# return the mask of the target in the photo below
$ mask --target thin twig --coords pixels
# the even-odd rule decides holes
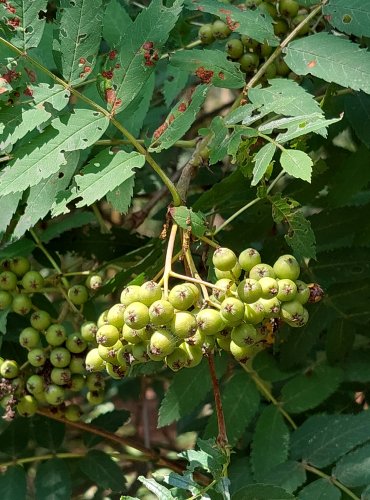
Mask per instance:
[[[178,227],[177,224],[173,224],[171,228],[170,234],[167,247],[165,262],[164,274],[163,278],[164,286],[164,299],[168,299],[168,294],[169,278],[171,273],[172,265],[172,260],[175,240]]]
[[[213,353],[208,354],[208,361],[209,367],[212,383],[214,395],[216,411],[217,418],[218,424],[218,433],[217,442],[221,448],[226,449],[228,445],[228,441],[227,436],[226,427],[221,397],[219,384],[216,373]]]

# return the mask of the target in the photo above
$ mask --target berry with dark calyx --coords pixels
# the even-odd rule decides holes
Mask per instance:
[[[286,17],[293,17],[297,16],[299,9],[299,5],[297,1],[293,0],[279,0],[279,10],[280,14]]]
[[[144,304],[140,302],[133,302],[127,307],[124,313],[124,320],[126,325],[134,329],[140,329],[145,327],[150,321],[149,312],[148,307]]]
[[[30,270],[30,263],[27,258],[21,256],[19,257],[15,257],[11,259],[9,269],[19,277],[21,277],[27,272]]]
[[[198,329],[197,329],[194,335],[191,336],[185,339],[185,341],[188,345],[192,346],[196,346],[200,347],[203,345],[205,338],[205,334]]]
[[[200,296],[200,292],[199,288],[195,283],[187,282],[186,285],[193,293],[195,298],[194,303],[195,303],[199,300]]]
[[[231,31],[227,24],[220,20],[217,20],[213,22],[212,27],[212,33],[215,39],[224,39],[228,37],[230,35]]]
[[[297,293],[297,287],[295,283],[291,280],[289,279],[281,279],[279,280],[278,281],[278,292],[277,297],[280,301],[285,302],[289,301],[294,299]]]
[[[16,313],[17,314],[24,316],[28,314],[31,311],[32,307],[32,303],[30,298],[24,294],[15,294],[13,297],[12,306],[11,304],[12,311]]]
[[[242,35],[241,38],[242,45],[249,49],[251,49],[254,51],[258,48],[259,44],[259,42],[258,41],[251,38],[247,35]]]
[[[277,10],[275,6],[265,1],[263,1],[258,5],[258,9],[265,13],[269,14],[272,18],[275,18],[277,15]]]
[[[140,343],[144,340],[143,335],[145,335],[145,328],[137,330],[130,327],[126,325],[124,325],[121,332],[121,340],[123,340],[132,344],[136,344]]]
[[[93,342],[95,341],[95,337],[98,330],[96,323],[89,321],[82,323],[80,330],[81,336],[86,342]]]
[[[64,417],[68,420],[72,422],[78,422],[80,419],[82,414],[79,405],[73,404],[71,404],[65,408],[64,413]]]
[[[241,266],[240,265],[238,261],[233,268],[229,271],[222,271],[216,268],[215,269],[215,274],[218,280],[221,279],[228,279],[236,281],[240,276],[242,272]]]
[[[230,352],[230,345],[231,339],[228,337],[222,338],[222,337],[216,339],[217,345],[222,349],[227,352]]]
[[[89,372],[99,372],[103,370],[104,368],[104,361],[101,357],[99,353],[98,348],[93,348],[88,352],[86,356],[85,361],[86,370]]]
[[[104,310],[99,316],[96,325],[97,323],[97,327],[99,328],[104,325],[109,324],[108,320],[107,319],[108,310]]]
[[[297,293],[295,299],[302,304],[306,304],[308,302],[310,295],[310,290],[307,284],[302,281],[298,280],[297,279],[295,283],[297,288]]]
[[[302,304],[296,300],[294,300],[282,304],[281,309],[280,315],[283,320],[287,322],[290,322],[295,324],[299,324],[303,318],[304,312],[304,308]]]
[[[296,315],[291,319],[289,319],[289,315],[287,315],[284,319],[285,322],[290,326],[294,328],[304,327],[307,323],[309,318],[309,314],[307,310],[308,309],[303,308],[303,313],[301,314]]]
[[[79,374],[72,374],[70,384],[69,382],[68,389],[73,392],[77,392],[77,393],[81,392],[85,385],[85,379],[83,375]]]
[[[114,346],[107,347],[100,344],[98,347],[98,353],[101,358],[106,362],[108,362],[112,364],[116,364],[118,363],[117,359],[117,355],[118,351],[122,348],[122,344],[119,340]]]
[[[212,261],[215,268],[222,271],[230,271],[234,267],[237,262],[237,258],[235,254],[231,249],[220,247],[215,250],[212,257]]]
[[[255,327],[250,324],[243,323],[243,324],[237,326],[232,329],[231,334],[231,340],[240,346],[256,344],[258,333]]]
[[[214,37],[212,24],[205,24],[199,28],[198,36],[200,40],[203,44],[209,44],[213,42],[215,38]]]
[[[11,384],[12,392],[17,396],[23,395],[25,387],[25,382],[23,378],[19,376],[18,377],[11,379]]]
[[[216,309],[207,308],[202,310],[198,313],[196,318],[198,327],[201,332],[206,335],[214,335],[225,327],[225,323],[220,314]]]
[[[258,282],[261,288],[261,297],[265,299],[267,299],[272,298],[278,294],[278,283],[275,278],[267,277],[262,277]]]
[[[124,312],[126,308],[126,306],[120,303],[114,305],[108,310],[107,315],[107,320],[110,325],[112,325],[118,329],[122,328],[124,324]]]
[[[277,18],[273,26],[274,32],[276,36],[281,37],[285,35],[289,30],[289,26],[285,19],[281,18]]]
[[[261,256],[259,252],[255,249],[253,248],[247,248],[240,253],[239,256],[238,260],[241,267],[244,271],[248,272],[255,266],[261,263]]]
[[[187,356],[187,362],[185,366],[185,368],[191,368],[196,366],[202,362],[203,356],[202,346],[190,345],[185,342],[184,342],[178,347],[183,350],[184,350]]]
[[[265,310],[265,317],[269,318],[278,317],[280,312],[280,306],[281,308],[280,301],[275,297],[273,298],[269,299],[259,299],[259,301],[263,306]]]
[[[17,285],[17,278],[16,274],[10,271],[4,271],[0,273],[0,290],[8,291],[12,291],[16,289]]]
[[[214,285],[218,288],[213,288],[213,295],[215,299],[221,302],[222,301],[228,296],[232,296],[232,292],[236,292],[236,286],[234,282],[232,280],[228,279],[219,279]]]
[[[28,349],[32,349],[36,347],[40,344],[40,336],[39,331],[31,327],[25,327],[27,328],[23,329],[19,336],[19,342],[21,346],[26,348]]]
[[[54,367],[51,371],[50,377],[53,384],[60,385],[65,385],[69,383],[71,379],[71,371],[67,368],[56,368]]]
[[[87,348],[87,344],[79,333],[76,332],[69,335],[67,338],[65,346],[71,353],[75,354],[79,354],[83,352]]]
[[[150,341],[149,340],[148,353],[150,358],[155,361],[164,359],[164,357],[170,354],[175,349],[176,345],[176,339],[173,334],[164,329],[157,329],[152,335]]]
[[[69,350],[64,347],[55,347],[50,353],[50,361],[53,366],[59,368],[63,368],[69,365],[71,358],[71,354]]]
[[[36,271],[29,271],[23,276],[22,281],[22,285],[25,290],[29,292],[35,292],[39,291],[43,288],[44,284],[44,279],[40,273]]]
[[[45,335],[46,340],[48,344],[55,347],[59,346],[63,344],[67,337],[66,331],[63,325],[56,323],[51,325],[47,328]]]
[[[1,290],[0,291],[0,310],[4,310],[10,307],[12,303],[13,299],[12,295],[7,291]]]
[[[46,329],[50,326],[51,322],[51,318],[49,313],[47,311],[39,310],[33,313],[30,318],[30,322],[33,328],[37,330],[42,331]]]
[[[250,73],[252,72],[258,67],[259,63],[259,58],[257,54],[255,53],[248,52],[244,54],[238,59],[238,60],[241,70],[245,72]]]
[[[4,360],[1,365],[0,368],[0,375],[5,378],[8,379],[13,379],[17,377],[19,373],[19,367],[16,361],[14,360]]]
[[[83,356],[72,356],[70,361],[69,366],[68,366],[72,374],[83,374],[86,372],[85,365],[85,360]]]
[[[44,379],[41,375],[35,374],[33,374],[27,379],[26,384],[27,391],[32,394],[35,394],[41,392],[45,389],[45,383]]]
[[[244,320],[248,323],[254,325],[260,323],[265,317],[265,309],[263,305],[260,301],[260,298],[259,300],[253,303],[245,305],[245,311]]]
[[[275,273],[273,269],[270,265],[263,263],[262,263],[255,266],[250,270],[249,274],[249,278],[251,278],[257,280],[257,281],[264,277],[270,277],[275,278]]]
[[[122,290],[120,297],[120,302],[126,306],[128,306],[132,303],[134,302],[138,302],[140,299],[140,286],[136,285],[130,285],[128,286]]]
[[[110,377],[116,380],[120,380],[121,379],[126,375],[127,371],[127,366],[115,365],[114,365],[110,363],[106,363],[106,367],[105,367],[107,372]]]
[[[247,278],[239,284],[237,289],[238,295],[241,300],[246,303],[252,303],[257,301],[261,297],[262,291],[261,287],[259,283],[256,279]]]
[[[102,325],[98,330],[96,334],[96,341],[97,343],[107,347],[112,346],[119,340],[120,335],[119,331],[115,326],[111,325]]]
[[[30,417],[34,415],[36,412],[38,408],[38,404],[36,399],[31,395],[24,395],[19,401],[17,405],[17,410],[20,416],[26,417]]]
[[[76,305],[81,305],[87,302],[89,298],[88,289],[83,285],[74,285],[68,289],[68,297],[73,304]]]
[[[240,39],[236,38],[234,38],[229,40],[226,44],[226,49],[229,57],[233,59],[239,59],[242,55],[244,52],[244,46]]]
[[[197,321],[195,317],[192,313],[185,311],[179,311],[175,313],[175,314],[170,324],[170,328],[172,333],[177,337],[182,339],[193,336],[197,330]]]
[[[240,300],[236,298],[232,297],[228,297],[223,301],[221,305],[220,314],[223,320],[229,325],[233,326],[240,323],[243,319],[245,310],[244,303]]]
[[[91,391],[98,390],[104,390],[105,386],[105,382],[104,377],[102,373],[89,373],[87,376],[86,381],[86,385],[87,389]]]
[[[165,300],[157,300],[149,306],[149,311],[150,321],[153,325],[158,326],[163,325],[169,323],[172,319],[174,315],[174,309],[172,305],[169,301]]]
[[[86,287],[87,287],[92,290],[97,290],[102,287],[103,281],[103,280],[101,276],[96,274],[91,274],[93,275],[89,275],[85,283]]]
[[[105,396],[103,391],[90,391],[86,394],[86,398],[88,402],[92,405],[100,405],[104,400],[104,396]]]
[[[162,296],[162,291],[160,285],[153,281],[149,281],[140,286],[140,290],[139,301],[149,307],[150,305],[159,300],[161,300]]]
[[[246,363],[250,359],[251,359],[259,352],[263,349],[263,346],[258,344],[240,346],[231,340],[230,345],[230,351],[234,358],[241,363]]]
[[[300,267],[297,261],[294,256],[287,254],[279,257],[276,261],[273,267],[274,272],[276,276],[280,279],[286,278],[294,281],[299,278],[300,271]]]
[[[165,357],[165,361],[166,365],[173,371],[176,372],[183,368],[187,365],[188,360],[188,356],[185,350],[180,348],[181,347],[178,347],[174,349],[172,353]]]
[[[27,358],[30,365],[36,367],[40,367],[44,365],[46,363],[47,357],[43,349],[41,348],[34,348],[28,352]]]
[[[168,300],[175,309],[179,310],[184,311],[188,309],[193,306],[196,300],[196,297],[193,290],[185,283],[176,285],[171,289],[169,293]]]
[[[48,403],[53,406],[55,406],[59,405],[63,403],[65,399],[65,389],[62,387],[58,385],[55,384],[51,384],[46,387],[45,392],[45,398]]]

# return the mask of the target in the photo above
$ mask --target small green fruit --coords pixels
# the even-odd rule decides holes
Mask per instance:
[[[237,290],[239,298],[245,303],[249,304],[255,302],[260,298],[262,294],[262,290],[259,282],[255,279],[248,278],[240,282],[238,286]]]
[[[19,401],[17,405],[17,410],[19,414],[20,415],[24,417],[29,417],[33,416],[36,412],[38,408],[38,404],[36,399],[31,395],[24,395]]]
[[[244,46],[241,40],[237,38],[233,38],[235,39],[230,39],[226,44],[226,50],[228,54],[229,57],[233,59],[239,59],[242,55],[244,52]]]
[[[121,303],[113,305],[107,312],[107,317],[106,317],[109,324],[114,326],[115,327],[120,330],[123,327],[124,323],[124,312],[126,308],[127,307],[123,304]]]
[[[139,301],[149,307],[152,304],[157,301],[161,300],[162,296],[162,290],[159,284],[153,281],[149,281],[142,284],[140,288]]]
[[[27,327],[20,333],[19,338],[19,342],[21,346],[26,348],[28,349],[32,349],[38,346],[40,342],[40,336],[39,331],[31,327]]]
[[[157,300],[149,306],[149,311],[150,321],[153,325],[157,326],[164,325],[168,323],[173,319],[174,315],[174,308],[170,302],[166,300]]]
[[[131,328],[136,329],[140,329],[145,327],[150,321],[149,312],[148,307],[144,304],[140,302],[133,302],[127,307],[124,313],[124,318],[125,324]]]
[[[221,305],[220,314],[223,320],[229,325],[233,326],[239,324],[243,320],[245,311],[244,303],[240,300],[236,298],[232,297],[227,297],[229,298],[225,298]]]
[[[37,367],[41,367],[42,366],[46,363],[47,357],[43,349],[41,348],[34,348],[28,352],[28,356],[27,357],[29,362],[31,366]]]
[[[225,327],[225,323],[220,314],[216,309],[207,308],[202,310],[198,313],[196,318],[198,327],[201,332],[206,335],[214,335]]]
[[[51,323],[51,319],[50,315],[47,311],[39,310],[33,313],[30,318],[30,322],[33,328],[40,331],[46,330],[50,325]]]
[[[63,347],[55,347],[50,353],[50,361],[53,366],[59,368],[63,368],[68,366],[70,362],[71,358],[71,354],[69,350]]]
[[[277,297],[280,301],[285,302],[292,300],[296,297],[297,291],[297,287],[293,280],[287,279],[280,279],[278,282],[278,292]]]
[[[95,349],[92,349],[87,353],[85,361],[86,369],[89,372],[99,372],[103,370],[104,368],[104,361],[99,354],[98,348],[93,348]]]
[[[273,269],[276,275],[280,279],[289,279],[294,281],[299,278],[300,271],[300,267],[297,261],[294,256],[287,254],[279,257],[275,263]]]
[[[264,277],[270,277],[275,278],[275,273],[273,269],[270,265],[263,263],[262,263],[255,266],[251,269],[249,273],[249,277],[258,281],[259,280]]]
[[[16,289],[17,285],[17,278],[16,274],[10,271],[4,271],[0,273],[0,290],[8,291],[12,291]]]
[[[177,337],[182,339],[193,336],[197,329],[197,321],[195,317],[192,313],[185,311],[179,311],[175,313],[175,314],[170,324],[170,328],[173,334]]]
[[[44,284],[44,279],[40,273],[36,271],[29,271],[23,276],[22,281],[22,285],[26,291],[31,292],[35,292],[39,291],[43,288]]]
[[[112,346],[119,340],[120,335],[119,331],[115,326],[111,325],[102,325],[98,330],[96,334],[96,339],[97,343],[107,347]]]
[[[206,24],[202,26],[201,26],[198,33],[198,36],[202,43],[207,45],[213,42],[214,40],[213,29],[212,24]]]
[[[3,377],[7,379],[13,379],[17,377],[19,373],[19,367],[16,361],[12,360],[4,360],[1,365],[0,368],[0,375]]]
[[[227,25],[227,24],[220,20],[216,20],[212,25],[212,31],[214,38],[219,39],[224,39],[228,37],[230,35],[231,31]]]
[[[256,249],[252,248],[247,248],[240,253],[239,258],[239,263],[241,267],[244,271],[248,272],[255,266],[261,263],[261,257],[259,253]]]
[[[85,341],[82,337],[80,333],[75,332],[75,333],[70,334],[67,338],[65,346],[71,353],[75,354],[79,354],[83,352],[84,352],[87,347],[87,343]]]
[[[53,324],[48,327],[48,328],[45,335],[46,341],[47,341],[49,345],[57,347],[58,346],[62,345],[66,339],[67,338],[66,331],[63,325],[59,324]]]
[[[128,286],[122,290],[120,298],[120,302],[126,306],[128,306],[134,302],[138,302],[140,299],[140,286],[136,285],[130,285]]]
[[[15,257],[11,259],[10,264],[10,271],[11,271],[17,275],[18,277],[22,277],[24,274],[30,270],[30,263],[27,258],[21,256],[19,257]]]
[[[68,289],[68,297],[73,304],[76,305],[81,305],[87,302],[89,298],[89,296],[88,289],[83,285],[75,285]]]

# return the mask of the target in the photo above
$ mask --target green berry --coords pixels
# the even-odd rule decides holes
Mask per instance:
[[[241,70],[245,72],[250,73],[254,71],[257,68],[259,64],[259,58],[257,54],[249,52],[243,54],[238,60]]]
[[[11,259],[10,264],[10,271],[11,271],[17,275],[18,277],[22,277],[24,274],[30,270],[30,263],[27,258],[21,256],[19,257],[15,257]]]
[[[19,376],[18,377],[11,379],[11,386],[13,391],[16,396],[19,396],[23,394],[24,392],[25,386],[25,382],[23,378],[24,377]]]
[[[7,379],[13,379],[17,377],[19,373],[19,367],[16,361],[12,360],[4,360],[1,365],[0,368],[0,375],[3,377]]]
[[[292,19],[292,23],[293,27],[297,27],[307,16],[303,14],[299,14]],[[299,37],[300,36],[303,36],[309,33],[310,29],[310,27],[309,23],[305,23],[300,29],[298,32]]]
[[[16,289],[17,285],[17,278],[16,274],[10,271],[3,271],[0,275],[0,290],[8,291],[12,291]]]
[[[69,364],[69,368],[72,374],[84,374],[86,370],[85,367],[85,360],[83,356],[72,356]]]
[[[239,263],[241,267],[244,271],[248,272],[256,265],[260,264],[261,262],[261,257],[259,253],[256,249],[252,248],[247,248],[240,253],[239,258]]]
[[[231,334],[231,340],[235,343],[240,346],[250,345],[254,344],[257,340],[258,333],[255,327],[250,324],[243,323],[243,324],[237,326],[232,329]]]
[[[201,332],[206,335],[214,335],[225,327],[225,323],[220,314],[216,309],[207,308],[202,310],[198,313],[196,318],[198,327]]]
[[[235,265],[230,271],[222,271],[216,268],[215,269],[215,274],[218,280],[223,279],[227,279],[235,281],[240,277],[242,270],[240,265],[237,261]]]
[[[239,324],[243,319],[245,310],[244,303],[240,300],[236,298],[232,297],[228,297],[223,301],[221,305],[220,314],[223,320],[229,325],[233,326]]]
[[[209,44],[213,42],[214,40],[213,29],[212,24],[206,24],[202,26],[201,26],[198,33],[198,36],[200,40],[203,44]]]
[[[138,302],[140,299],[140,286],[136,285],[130,285],[122,290],[120,297],[120,302],[126,306],[128,306],[134,302]]]
[[[273,19],[274,18],[277,16],[277,10],[275,6],[267,2],[261,2],[258,6],[259,10],[270,15]]]
[[[98,330],[96,334],[96,341],[97,343],[107,347],[113,346],[119,339],[120,335],[119,331],[115,326],[111,325],[102,325]]]
[[[213,289],[213,295],[217,301],[223,301],[227,296],[231,296],[233,292],[237,291],[236,290],[236,286],[234,282],[232,280],[228,279],[219,279],[215,284],[216,288]]]
[[[255,266],[250,270],[249,274],[249,278],[251,278],[257,280],[257,281],[264,277],[270,277],[275,278],[275,273],[273,269],[270,265],[262,263]]]
[[[120,303],[114,305],[108,310],[107,315],[107,320],[110,325],[112,325],[118,329],[122,328],[124,324],[124,312],[126,308],[126,306]]]
[[[230,352],[230,343],[231,341],[229,337],[223,337],[221,338],[217,338],[217,345],[223,350],[227,352]]]
[[[140,343],[144,340],[146,340],[142,337],[145,336],[145,328],[137,330],[130,327],[126,325],[124,325],[121,332],[121,339],[132,344],[136,344]]]
[[[241,37],[241,41],[243,45],[244,46],[248,49],[250,49],[253,51],[254,51],[258,48],[259,44],[259,42],[258,41],[251,38],[247,35],[242,35]]]
[[[306,304],[308,302],[310,295],[310,290],[307,284],[302,281],[298,280],[295,283],[297,287],[297,294],[295,298],[297,300],[302,304]]]
[[[28,352],[27,358],[30,364],[35,367],[40,367],[44,365],[46,363],[47,357],[43,349],[41,348],[34,348]]]
[[[247,278],[241,282],[238,286],[237,291],[239,298],[244,302],[249,304],[257,301],[261,297],[262,291],[261,287],[259,283],[256,279]]]
[[[261,297],[265,299],[269,299],[275,297],[278,293],[278,283],[275,278],[267,277],[262,277],[258,282],[261,288]]]
[[[187,356],[187,362],[185,366],[187,368],[191,368],[196,366],[200,364],[203,358],[203,354],[202,347],[200,346],[194,345],[190,345],[185,342],[184,342],[178,347],[183,350],[184,350]]]
[[[85,283],[86,287],[92,290],[97,290],[102,287],[103,281],[102,276],[93,274],[94,275],[89,275]]]
[[[105,386],[104,376],[100,373],[89,373],[87,376],[86,381],[86,385],[87,389],[91,391],[100,390],[104,390]]]
[[[232,341],[230,343],[230,351],[236,360],[243,364],[247,362],[248,360],[253,358],[258,352],[262,350],[263,346],[258,344],[250,345],[239,346],[239,345]]]
[[[149,281],[142,284],[140,288],[139,301],[149,307],[150,305],[159,300],[161,300],[162,296],[162,290],[159,284],[153,281]]]
[[[67,406],[64,412],[64,417],[68,420],[72,422],[77,422],[80,420],[81,416],[80,406],[75,404],[70,404],[72,405]]]
[[[40,331],[46,330],[50,325],[51,323],[51,319],[50,315],[47,311],[39,310],[33,313],[30,318],[30,322],[33,328]]]
[[[294,256],[287,254],[279,257],[275,263],[273,267],[274,272],[279,279],[284,279],[286,278],[294,281],[299,278],[300,271],[300,267],[297,261]]]
[[[183,283],[184,284],[175,285],[170,291],[168,298],[168,300],[175,309],[184,311],[188,309],[193,306],[196,300],[196,297],[193,290],[187,284]]]
[[[275,78],[277,71],[275,63],[271,63],[266,69],[264,77],[268,80]]]
[[[147,355],[147,351],[148,347],[146,342],[142,342],[132,346],[132,355],[137,361],[144,362],[148,361],[150,359],[148,353]]]
[[[153,325],[158,326],[163,325],[169,323],[173,319],[174,313],[174,309],[172,305],[169,301],[163,300],[157,300],[149,307],[149,311],[150,321]]]
[[[15,313],[23,316],[28,314],[31,311],[32,307],[32,303],[30,298],[24,294],[16,294],[13,298],[12,305],[12,309]]]
[[[45,382],[43,377],[39,375],[35,374],[33,374],[27,379],[26,386],[28,392],[32,394],[40,393],[40,392],[44,391],[45,387]]]
[[[59,324],[56,323],[49,326],[46,331],[45,337],[48,344],[55,347],[59,346],[63,344],[67,337],[66,331],[63,325]]]
[[[63,368],[69,365],[71,358],[71,354],[68,349],[67,349],[63,347],[55,347],[50,353],[50,361],[53,366],[59,368]]]
[[[170,354],[175,349],[176,345],[176,339],[171,333],[164,329],[157,329],[152,335],[149,344],[149,348],[148,353],[151,359],[156,360],[162,360],[166,356]]]
[[[270,299],[259,299],[259,301],[263,306],[265,310],[265,317],[269,318],[278,317],[280,312],[280,301],[276,298],[278,297],[274,297]]]
[[[82,323],[80,330],[81,336],[86,342],[93,342],[95,341],[95,337],[98,330],[96,323],[89,321]]]
[[[198,329],[197,329],[194,335],[191,336],[185,339],[185,341],[188,345],[192,346],[196,346],[200,347],[203,345],[205,338],[205,334]]]
[[[173,334],[177,337],[182,339],[185,338],[190,337],[196,333],[197,327],[197,321],[195,317],[192,313],[185,311],[176,312],[171,322],[170,327]]]
[[[237,258],[234,252],[227,248],[219,247],[221,248],[216,249],[213,255],[212,260],[214,267],[222,271],[231,271],[234,266],[235,266],[237,262]]]
[[[75,285],[68,289],[68,297],[73,304],[76,305],[81,305],[87,302],[89,298],[88,289],[83,285]]]
[[[290,69],[282,57],[281,57],[276,60],[275,61],[275,65],[277,73],[280,76],[286,76],[290,73]]]
[[[12,303],[13,299],[12,295],[7,291],[0,290],[0,310],[4,310],[10,307]]]
[[[288,24],[285,20],[281,18],[277,18],[273,26],[275,35],[279,37],[281,37],[288,33],[289,29],[289,25]]]
[[[279,0],[279,10],[280,14],[286,17],[289,17],[294,18],[298,13],[299,9],[299,5],[297,1],[293,0]]]
[[[22,285],[26,291],[31,292],[35,292],[39,291],[43,288],[44,284],[44,279],[40,273],[36,271],[29,271],[23,276],[22,281]]]
[[[23,329],[19,336],[19,342],[21,346],[28,349],[32,349],[38,346],[40,342],[40,336],[39,332],[35,329],[31,327],[25,327],[27,328]]]
[[[212,33],[215,39],[224,39],[228,37],[230,35],[231,31],[227,24],[220,20],[216,20],[212,25]]]
[[[116,380],[120,380],[121,379],[126,375],[127,371],[127,367],[125,366],[118,365],[114,365],[110,363],[106,363],[106,367],[105,367],[107,372],[110,377]]]
[[[70,383],[69,385],[69,389],[73,392],[77,392],[77,393],[81,392],[85,385],[85,379],[83,375],[79,374],[72,374]]]
[[[104,325],[109,324],[109,323],[107,319],[108,310],[106,310],[102,312],[98,318],[97,323],[97,328],[99,328]]]
[[[186,285],[193,293],[195,298],[194,303],[195,303],[199,300],[200,296],[200,294],[199,285],[198,287],[195,283],[187,282]]]
[[[178,347],[174,349],[172,353],[166,356],[165,361],[166,364],[172,371],[176,372],[183,368],[187,365],[188,361],[188,356],[185,350]]]
[[[242,55],[244,52],[244,46],[240,39],[236,38],[232,39],[230,39],[226,44],[226,50],[228,54],[229,57],[233,59],[239,59]]]
[[[122,344],[119,340],[114,346],[107,347],[100,344],[98,347],[98,353],[102,360],[113,364],[117,364],[117,354],[120,348],[122,348]]]
[[[291,280],[289,279],[280,279],[278,282],[278,292],[277,297],[280,301],[285,302],[289,301],[294,299],[297,293],[297,287],[295,283]]]
[[[104,396],[105,396],[103,391],[90,391],[86,394],[86,398],[88,402],[92,405],[100,405],[104,400]]]
[[[24,395],[19,401],[17,405],[17,410],[20,416],[26,417],[30,417],[34,415],[36,412],[38,408],[38,404],[36,399],[31,395]]]
[[[85,360],[86,370],[89,372],[99,372],[103,370],[104,368],[104,361],[101,357],[99,353],[98,348],[94,348],[89,351],[86,356]]]
[[[51,384],[46,387],[45,392],[45,398],[48,403],[53,406],[55,406],[59,405],[63,403],[65,399],[65,389],[62,387],[58,385],[55,384]]]
[[[79,333],[76,332],[69,335],[66,341],[65,347],[72,353],[75,354],[79,354],[83,352],[87,348],[87,344]]]
[[[58,368],[54,367],[51,371],[50,377],[53,384],[60,385],[65,385],[69,383],[71,379],[71,371],[67,368]]]
[[[260,47],[260,52],[262,57],[266,58],[270,56],[274,49],[272,46],[271,46],[266,42],[264,42]]]
[[[292,300],[281,305],[281,318],[285,321],[293,323],[298,324],[302,321],[304,314],[304,308],[302,304],[296,300]]]
[[[127,307],[124,313],[124,320],[126,325],[134,329],[139,329],[143,328],[150,322],[149,311],[147,306],[140,302],[133,302]]]

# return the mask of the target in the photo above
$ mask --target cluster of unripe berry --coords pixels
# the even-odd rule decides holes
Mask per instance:
[[[219,19],[210,24],[205,24],[199,28],[199,39],[205,44],[210,44],[216,40],[222,40],[228,38],[225,48],[230,59],[237,61],[243,71],[249,74],[253,73],[266,58],[273,52],[274,48],[267,43],[261,43],[245,35],[229,37],[232,33],[232,26]],[[257,9],[264,13],[269,14],[274,20],[274,31],[276,36],[280,37],[284,37],[304,20],[307,14],[307,9],[300,9],[299,3],[295,0],[245,0],[245,9]],[[290,74],[290,70],[281,57],[278,59],[270,64],[266,71],[266,78],[271,79],[277,75],[284,76]],[[299,31],[300,36],[306,35],[309,31],[310,27],[307,23]]]

